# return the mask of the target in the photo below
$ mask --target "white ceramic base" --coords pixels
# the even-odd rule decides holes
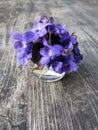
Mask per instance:
[[[36,76],[45,82],[54,82],[59,80],[63,78],[65,74],[65,72],[61,74],[55,72],[51,70],[34,70],[34,72],[33,72],[35,76]]]

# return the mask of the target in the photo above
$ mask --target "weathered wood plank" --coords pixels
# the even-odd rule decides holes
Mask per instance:
[[[40,0],[35,1],[31,0],[25,0],[27,1],[19,0],[1,0],[0,3],[0,130],[97,130],[98,128],[98,43],[97,45],[98,39],[98,0],[85,0],[81,1],[75,0],[59,0],[61,1],[51,0],[48,1],[44,0],[40,1]],[[33,22],[43,14],[54,17],[56,21],[67,25],[71,33],[74,31],[77,34],[80,45],[81,50],[84,56],[84,60],[80,66],[78,72],[67,75],[60,81],[55,83],[45,83],[40,81],[35,77],[33,76],[32,71],[29,67],[25,69],[25,68],[18,66],[16,59],[16,53],[13,47],[13,42],[11,36],[12,32],[16,31],[23,32],[33,26]]]

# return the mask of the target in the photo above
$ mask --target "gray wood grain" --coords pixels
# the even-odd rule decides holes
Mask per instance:
[[[98,0],[64,0],[40,0],[35,1],[31,0],[0,0],[0,130],[98,130]],[[19,66],[16,59],[16,52],[13,48],[13,41],[11,37],[12,32],[18,31],[19,32],[23,32],[29,29],[33,26],[33,22],[37,19],[43,14],[49,16],[53,16],[55,19],[55,21],[68,26],[68,30],[72,33],[73,31],[77,34],[79,43],[80,43],[80,48],[84,56],[84,59],[77,73],[66,74],[64,78],[60,81],[55,83],[45,83],[40,81],[35,77],[33,76],[31,67],[25,68]]]

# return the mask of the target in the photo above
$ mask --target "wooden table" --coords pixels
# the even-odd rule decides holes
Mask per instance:
[[[98,130],[98,0],[57,0],[9,0],[0,0],[0,130]],[[64,78],[60,81],[55,83],[45,83],[40,81],[32,75],[32,71],[29,67],[25,69],[24,67],[19,67],[18,63],[16,59],[16,52],[13,48],[13,41],[11,37],[12,32],[23,32],[29,29],[33,26],[33,22],[39,18],[43,14],[48,16],[52,16],[55,18],[55,22],[58,22],[62,24],[66,24],[70,33],[75,32],[78,37],[79,42],[81,51],[84,56],[84,60],[80,66],[78,72],[69,74],[66,74]]]

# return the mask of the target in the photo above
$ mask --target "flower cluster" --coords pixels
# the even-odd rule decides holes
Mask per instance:
[[[77,71],[78,64],[80,63],[83,58],[78,47],[78,43],[76,35],[73,33],[72,32],[71,36],[67,30],[65,25],[56,24],[55,25],[54,20],[52,17],[48,18],[45,16],[43,16],[39,19],[41,20],[36,21],[34,28],[28,31],[23,34],[17,33],[17,32],[12,34],[13,39],[15,39],[14,47],[17,51],[17,57],[19,61],[20,64],[26,66],[28,65],[28,61],[30,60],[39,66],[42,65],[54,70],[54,71],[58,73],[61,73],[66,72],[64,73],[69,73],[73,71]]]

